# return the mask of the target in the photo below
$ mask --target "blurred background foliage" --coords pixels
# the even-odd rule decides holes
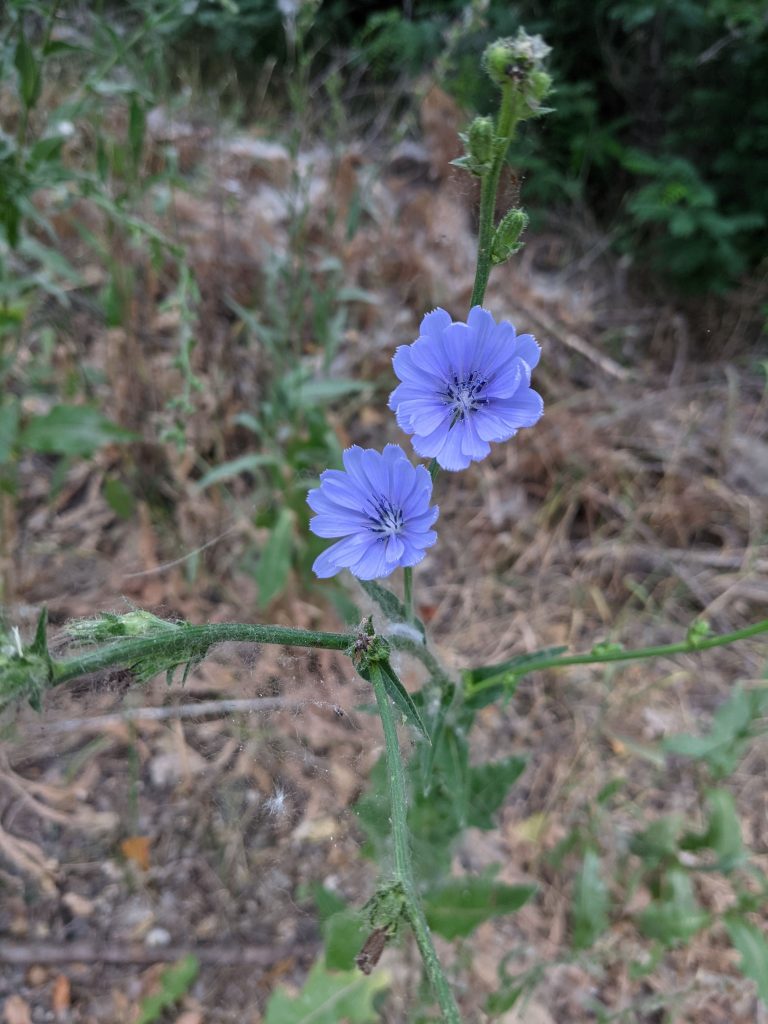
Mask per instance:
[[[513,159],[527,173],[526,202],[544,212],[577,202],[586,206],[613,235],[617,246],[685,291],[723,290],[765,259],[765,230],[768,219],[768,10],[761,0],[604,0],[586,5],[576,0],[468,3],[463,0],[431,0],[401,5],[330,0],[315,10],[312,42],[318,61],[328,62],[344,50],[346,76],[358,83],[357,71],[378,82],[394,82],[437,66],[445,86],[464,105],[487,113],[493,103],[492,87],[477,75],[477,54],[492,38],[514,32],[520,24],[543,35],[553,48],[556,112],[528,130]],[[287,44],[282,20],[301,5],[271,0],[200,0],[182,5],[171,37],[181,61],[195,48],[203,75],[215,78],[234,62],[240,87],[256,82],[264,62],[285,59]]]

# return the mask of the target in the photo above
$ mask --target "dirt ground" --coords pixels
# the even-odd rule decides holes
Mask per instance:
[[[41,714],[21,707],[0,724],[0,1000],[7,1022],[131,1023],[165,964],[194,949],[203,967],[188,996],[162,1019],[183,1024],[258,1022],[276,984],[300,985],[321,941],[310,886],[318,882],[361,905],[374,889],[375,867],[360,857],[361,833],[351,809],[383,747],[376,720],[358,710],[368,697],[343,658],[242,646],[222,646],[182,686],[159,680],[139,689],[122,675],[93,678],[48,695]],[[731,298],[676,304],[660,299],[583,216],[540,223],[517,261],[494,272],[485,305],[538,338],[544,350],[536,381],[547,403],[543,421],[462,474],[438,477],[440,542],[417,571],[418,604],[445,662],[455,669],[555,643],[582,650],[607,637],[631,646],[678,641],[698,614],[725,632],[767,615],[768,392],[756,369],[761,289],[753,283]],[[163,309],[164,275],[135,256],[138,284],[130,325],[106,330],[83,293],[57,324],[59,371],[85,364],[99,380],[98,400],[112,418],[143,436],[132,457],[155,493],[124,520],[106,502],[101,484],[127,456],[116,447],[72,468],[52,499],[54,463],[38,456],[23,460],[22,491],[12,519],[10,619],[28,632],[41,604],[47,604],[55,633],[68,619],[135,605],[192,621],[271,621],[305,627],[339,628],[322,588],[302,589],[298,582],[261,614],[247,553],[262,541],[246,479],[201,492],[195,485],[198,452],[212,462],[247,452],[249,440],[231,426],[234,415],[259,401],[260,353],[241,343],[226,297],[247,305],[271,255],[286,249],[288,152],[249,133],[232,136],[157,112],[150,124],[156,145],[174,142],[191,186],[176,193],[162,226],[186,245],[201,288],[201,326],[194,367],[203,381],[185,452],[156,441],[167,398],[178,389],[173,316]],[[737,682],[757,679],[766,668],[765,645],[757,641],[710,653],[599,671],[580,667],[526,678],[511,704],[484,709],[476,735],[476,757],[526,754],[529,763],[490,833],[468,832],[455,860],[457,873],[499,864],[502,882],[536,881],[539,896],[517,914],[487,923],[454,955],[459,998],[468,1020],[480,1022],[501,961],[510,954],[517,970],[543,959],[551,964],[527,1007],[503,1020],[542,1024],[607,1020],[728,1024],[766,1020],[722,932],[714,928],[637,980],[628,967],[646,948],[628,919],[617,919],[589,959],[568,953],[569,871],[555,871],[546,857],[612,779],[627,779],[605,843],[617,844],[637,822],[677,810],[700,820],[695,770],[646,755],[662,735],[699,728]],[[421,314],[439,304],[460,318],[469,306],[474,258],[472,189],[445,171],[454,148],[457,113],[437,91],[423,104],[423,141],[373,149],[309,147],[299,161],[309,192],[312,248],[341,260],[346,280],[371,297],[354,304],[333,371],[375,383],[374,393],[334,411],[331,422],[342,444],[402,441],[386,405],[394,347],[414,339]],[[744,839],[768,869],[767,742],[758,739],[729,782],[743,819]],[[399,1023],[418,982],[413,957],[402,946],[384,953],[393,988],[381,1019]],[[727,895],[714,875],[698,892],[705,905],[718,908]],[[364,195],[364,213],[352,238],[344,229],[350,205]],[[77,237],[64,220],[58,225],[73,261],[82,258]],[[402,664],[407,680],[418,682],[418,667]],[[240,701],[213,711],[200,702]]]

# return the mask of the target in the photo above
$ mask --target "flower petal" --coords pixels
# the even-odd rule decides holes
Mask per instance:
[[[355,534],[332,545],[316,558],[312,569],[319,578],[327,578],[356,563],[368,548],[372,546],[377,542],[371,540],[371,534]]]

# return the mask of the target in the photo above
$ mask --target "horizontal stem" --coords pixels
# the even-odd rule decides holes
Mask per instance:
[[[693,653],[727,645],[768,631],[768,618],[742,629],[719,635],[701,638],[687,638],[682,642],[627,650],[610,650],[603,652],[590,652],[585,654],[544,657],[538,660],[527,661],[518,669],[512,668],[501,674],[515,680],[534,671],[571,666],[621,662],[686,653]],[[500,685],[499,677],[490,678],[467,688],[467,697]]]
[[[127,668],[153,655],[162,653],[178,657],[179,662],[184,661],[187,654],[191,656],[206,651],[213,645],[228,641],[261,643],[341,650],[345,650],[355,639],[353,634],[318,632],[273,625],[227,623],[199,625],[184,625],[175,630],[164,631],[147,636],[118,637],[92,650],[87,650],[72,657],[52,663],[51,685],[57,685],[106,668],[120,666]]]

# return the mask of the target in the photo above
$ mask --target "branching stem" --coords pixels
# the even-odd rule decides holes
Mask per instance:
[[[625,650],[619,649],[573,655],[556,655],[528,660],[517,669],[511,668],[506,671],[500,671],[499,676],[486,679],[467,688],[466,696],[471,697],[483,691],[500,685],[505,679],[513,681],[534,671],[578,665],[585,665],[620,662],[687,653],[693,653],[727,645],[768,631],[768,618],[736,631],[707,637],[689,637],[677,643]]]

